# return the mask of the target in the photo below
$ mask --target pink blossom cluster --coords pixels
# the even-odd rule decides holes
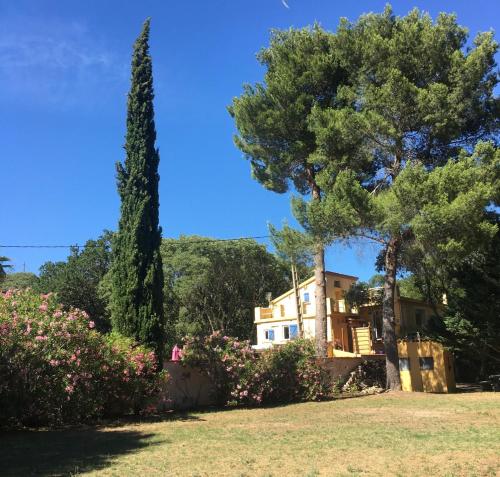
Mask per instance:
[[[12,409],[0,409],[0,421],[38,422],[43,423],[78,422],[111,413],[126,413],[145,405],[150,396],[158,392],[162,376],[156,372],[156,357],[151,351],[123,338],[106,337],[95,330],[95,324],[84,311],[74,309],[67,311],[63,310],[52,294],[38,295],[29,290],[10,290],[0,295],[0,361],[9,363],[10,369],[8,375],[14,377],[0,384],[0,402],[12,402],[18,404],[15,415],[7,415]],[[15,378],[16,376],[26,376],[26,380]]]

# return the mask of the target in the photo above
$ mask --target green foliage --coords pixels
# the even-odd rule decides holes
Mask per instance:
[[[492,228],[474,217],[490,192],[487,185],[474,184],[473,191],[467,192],[456,182],[461,195],[457,196],[443,176],[460,175],[465,183],[467,170],[477,177],[480,173],[463,160],[431,176],[431,170],[458,156],[461,147],[471,147],[480,139],[494,138],[499,126],[499,102],[493,92],[499,80],[494,61],[498,46],[491,33],[477,35],[472,48],[465,50],[467,31],[457,23],[454,15],[440,14],[435,22],[426,14],[414,9],[405,17],[396,17],[388,6],[383,13],[362,15],[355,24],[343,19],[331,41],[340,65],[346,70],[348,79],[338,89],[337,100],[328,107],[316,110],[310,126],[318,141],[318,155],[331,164],[335,172],[343,149],[356,151],[352,165],[347,164],[342,181],[329,179],[330,174],[320,181],[325,200],[302,209],[302,221],[320,225],[333,236],[367,236],[383,245],[381,263],[386,273],[384,304],[384,337],[388,359],[388,381],[399,387],[399,374],[397,370],[397,352],[394,328],[394,284],[403,256],[418,247],[421,258],[434,249],[443,256],[450,254],[456,259],[467,254],[473,241],[491,236]],[[371,167],[358,168],[367,157]],[[465,215],[473,220],[470,225],[460,214],[469,209]]]
[[[497,343],[500,335],[500,262],[498,258],[500,251],[500,235],[498,231],[493,240],[482,249],[476,251],[460,264],[446,263],[436,264],[435,268],[444,279],[445,285],[433,284],[436,289],[436,294],[446,293],[448,304],[443,320],[435,320],[429,327],[428,332],[441,341],[455,353],[459,378],[466,380],[476,380],[497,372],[500,361],[500,348]],[[499,215],[493,213],[488,216],[492,224],[500,225]]]
[[[343,20],[331,41],[339,62],[347,70],[349,80],[339,87],[337,101],[328,108],[317,109],[310,125],[318,141],[318,155],[338,168],[336,152],[343,141],[354,146],[358,158],[370,157],[371,168],[360,169],[355,161],[346,164],[347,170],[341,172],[334,182],[329,174],[319,181],[325,196],[321,203],[311,204],[311,212],[302,214],[303,219],[331,230],[330,236],[356,235],[356,229],[369,229],[369,235],[386,244],[391,236],[402,242],[406,239],[406,225],[426,201],[426,213],[433,213],[435,228],[454,227],[454,210],[459,214],[463,209],[459,199],[450,207],[451,183],[445,186],[448,191],[439,197],[439,186],[420,195],[424,187],[434,187],[428,181],[419,185],[419,178],[431,169],[459,155],[460,148],[474,145],[479,138],[492,138],[498,128],[498,100],[493,93],[498,80],[494,57],[498,47],[490,33],[477,35],[472,49],[465,51],[466,30],[457,24],[454,15],[440,14],[435,22],[427,15],[415,9],[404,17],[395,17],[388,6],[384,13],[363,15],[355,24]],[[403,170],[406,175],[405,185],[400,181],[398,192],[386,193],[396,184],[395,179]],[[433,176],[434,182],[453,181],[450,170],[443,169],[447,179]],[[462,246],[451,240],[444,246],[451,250]],[[357,131],[362,131],[362,142],[351,137]],[[464,178],[459,165],[453,171]],[[412,226],[425,227],[418,219]],[[462,200],[475,200],[470,194]],[[443,210],[444,202],[448,202],[448,210]],[[374,201],[370,199],[379,195],[380,199]],[[460,166],[467,168],[464,160]]]
[[[365,145],[374,157],[377,170],[384,167],[391,176],[397,175],[404,162],[411,159],[418,159],[430,166],[438,164],[457,153],[461,146],[475,143],[479,137],[488,137],[498,126],[498,100],[494,95],[494,89],[498,81],[494,58],[498,48],[491,32],[479,34],[474,41],[474,47],[466,50],[467,30],[456,23],[456,15],[440,14],[435,21],[427,14],[415,9],[403,17],[394,16],[389,6],[383,13],[363,15],[355,24],[342,20],[337,30],[334,42],[337,53],[348,71],[351,84],[343,87],[341,96],[353,104],[355,112],[352,116],[352,127],[361,128],[367,139]],[[333,131],[329,136],[325,131],[325,147],[337,140]],[[381,180],[387,184],[389,178],[382,175]]]
[[[195,336],[185,337],[182,352],[182,362],[187,365],[199,368],[208,375],[214,386],[215,400],[218,405],[225,405],[234,398],[233,394],[241,389],[240,381],[255,373],[256,361],[257,357],[251,346],[249,341],[240,341],[236,338],[223,335],[219,330],[207,336],[201,337]]]
[[[252,240],[230,241],[213,241],[206,237],[194,236],[187,236],[177,239],[164,239],[161,248],[165,279],[164,290],[168,332],[168,346],[179,343],[184,335],[189,334],[209,335],[216,330],[221,330],[229,335],[238,336],[242,339],[251,339],[253,335],[254,306],[267,306],[266,293],[271,292],[273,296],[277,296],[291,288],[288,266],[267,251],[265,247]]]
[[[30,290],[12,290],[0,295],[0,425],[58,425],[64,423],[81,423],[105,416],[126,414],[144,409],[148,399],[157,395],[162,375],[156,374],[156,361],[154,353],[129,341],[117,340],[112,337],[106,337],[94,329],[95,325],[84,312],[76,309],[65,311],[57,302],[54,295],[39,295]]]
[[[145,23],[141,34],[135,43],[132,59],[132,70],[131,87],[128,98],[127,128],[125,149],[126,157],[124,164],[117,163],[117,176],[118,190],[121,200],[121,213],[118,230],[113,241],[113,258],[111,276],[111,290],[110,305],[113,328],[122,334],[154,347],[160,355],[163,349],[164,337],[163,293],[163,275],[160,251],[161,239],[161,229],[159,225],[159,195],[158,191],[159,177],[158,171],[159,153],[155,147],[156,133],[154,120],[152,62],[149,53],[149,39],[150,23],[148,19]]]
[[[352,284],[350,288],[345,293],[344,297],[348,304],[354,307],[358,308],[361,306],[366,305],[370,303],[370,295],[368,283],[359,281]]]
[[[16,289],[35,288],[38,281],[38,277],[34,273],[26,272],[15,272],[6,274],[4,279],[0,283],[0,290],[4,292],[10,289]]]
[[[422,291],[422,286],[420,282],[418,277],[414,275],[410,275],[397,280],[401,297],[409,298],[419,300],[425,300],[432,302]]]
[[[378,305],[382,304],[383,291],[378,288],[374,290],[370,283],[372,280],[368,282],[360,281],[353,283],[349,289],[345,292],[344,297],[351,306],[357,308],[371,304]]]
[[[6,275],[6,269],[8,268],[12,268],[12,265],[5,263],[10,261],[10,258],[4,256],[0,256],[0,283],[5,279]]]
[[[244,342],[224,335],[218,331],[204,338],[195,337],[187,338],[183,350],[183,363],[201,368],[211,379],[215,387],[216,399],[219,405],[234,404],[251,406],[299,401],[320,400],[326,397],[331,390],[326,373],[316,361],[314,343],[309,340],[296,340],[279,347],[275,347],[258,354],[251,348],[248,341]]]
[[[297,401],[316,401],[324,399],[330,396],[332,388],[327,371],[323,369],[316,359],[316,352],[313,341],[306,339],[297,339],[278,347],[273,347],[263,352],[259,358],[259,380],[263,381],[262,398],[262,403],[283,403]]]
[[[370,288],[382,287],[384,284],[385,279],[383,275],[381,274],[374,274],[368,281],[367,283]]]
[[[276,250],[276,254],[284,261],[292,265],[306,269],[310,269],[312,263],[313,245],[311,237],[291,227],[285,222],[282,229],[279,230],[271,224],[267,224],[270,233],[271,241]]]
[[[459,263],[483,244],[489,242],[498,230],[498,226],[490,222],[484,212],[495,196],[496,167],[492,165],[489,157],[484,157],[485,145],[480,143],[472,155],[462,153],[459,157],[429,171],[421,164],[408,164],[395,180],[390,188],[375,196],[374,203],[380,213],[379,230],[391,235],[397,234],[405,238],[403,252],[409,257],[418,256],[420,260],[431,262],[443,261]],[[495,154],[493,146],[489,145],[487,149],[490,154]]]
[[[245,85],[244,92],[241,97],[234,99],[229,111],[234,118],[239,134],[235,139],[236,145],[250,161],[254,177],[266,188],[281,193],[287,191],[291,182],[302,195],[310,192],[315,170],[313,157],[317,148],[315,134],[309,129],[309,117],[314,107],[327,107],[335,100],[338,84],[343,78],[344,74],[332,52],[330,36],[316,24],[314,27],[297,30],[292,29],[284,31],[273,30],[269,47],[262,49],[258,56],[258,60],[266,69],[264,81],[255,86]]]
[[[338,87],[346,78],[346,71],[340,64],[334,52],[331,36],[316,24],[314,27],[297,30],[272,31],[270,46],[259,51],[258,60],[266,70],[264,81],[253,86],[245,85],[243,94],[238,98],[234,98],[229,110],[235,121],[239,133],[235,138],[236,145],[251,163],[253,176],[266,188],[281,193],[285,192],[292,186],[301,196],[310,194],[313,203],[323,200],[320,179],[324,166],[318,155],[318,137],[310,125],[315,111],[331,107],[337,100]],[[314,253],[315,271],[317,275],[315,336],[319,355],[326,355],[326,284],[319,279],[324,276],[324,247],[326,242],[323,227],[313,228],[309,225],[306,230],[314,240]],[[324,175],[332,178],[342,169],[341,165],[350,160],[348,153],[330,157],[339,161],[339,167],[330,167]]]
[[[40,269],[39,279],[34,283],[34,288],[41,293],[56,293],[58,300],[63,306],[67,310],[73,307],[85,311],[94,322],[99,330],[107,332],[110,328],[110,323],[107,299],[101,296],[99,290],[100,284],[109,270],[111,258],[111,246],[112,232],[106,231],[96,240],[88,240],[81,250],[75,247],[71,249],[71,252],[66,262],[46,262]]]

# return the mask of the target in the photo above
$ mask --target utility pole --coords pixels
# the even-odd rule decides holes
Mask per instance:
[[[292,273],[292,279],[295,297],[296,306],[297,312],[297,318],[298,324],[299,338],[304,338],[304,332],[303,319],[301,301],[298,285],[299,286],[297,269],[296,265],[292,261],[292,267],[291,265]]]

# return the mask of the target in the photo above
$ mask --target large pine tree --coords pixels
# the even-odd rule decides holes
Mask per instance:
[[[160,253],[161,231],[159,224],[159,176],[158,171],[159,153],[155,146],[156,133],[154,121],[152,63],[149,53],[149,39],[150,23],[149,18],[144,24],[142,32],[134,44],[132,67],[131,87],[128,97],[127,130],[126,137],[126,158],[124,164],[117,163],[117,184],[121,202],[121,214],[118,231],[113,242],[113,252],[111,306],[113,328],[123,335],[131,337],[154,348],[161,359],[164,336],[163,297],[162,293],[163,281],[162,261]]]

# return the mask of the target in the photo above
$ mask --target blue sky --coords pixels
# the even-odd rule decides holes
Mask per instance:
[[[302,27],[318,21],[327,29],[334,30],[341,16],[354,20],[363,12],[383,10],[386,1],[286,0],[191,0],[96,1],[0,0],[0,130],[2,185],[0,244],[79,244],[98,236],[103,229],[116,229],[119,206],[115,183],[115,162],[124,158],[123,144],[131,46],[146,17],[152,16],[151,46],[156,93],[155,108],[160,157],[160,221],[166,237],[195,234],[221,238],[266,235],[268,221],[278,224],[285,218],[290,218],[289,195],[280,195],[267,191],[251,178],[248,164],[233,144],[234,125],[225,108],[241,92],[243,83],[260,81],[264,72],[255,59],[255,52],[268,44],[270,28]],[[460,23],[468,27],[471,34],[491,29],[499,31],[500,3],[494,0],[418,1],[393,1],[394,12],[405,15],[414,5],[434,15],[441,11],[456,12]],[[334,246],[327,252],[327,268],[366,279],[372,275],[376,249],[368,244],[351,247]],[[0,254],[11,257],[16,271],[36,271],[46,260],[62,260],[68,255],[66,250],[36,249],[1,249]]]

